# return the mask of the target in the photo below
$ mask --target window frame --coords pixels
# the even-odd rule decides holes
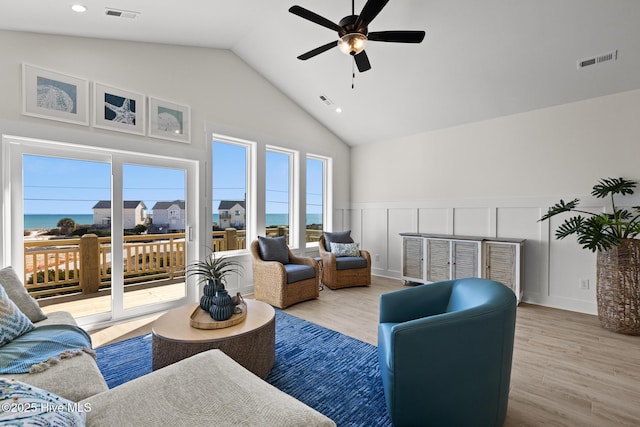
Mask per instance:
[[[207,236],[205,241],[211,243],[211,233],[213,229],[213,217],[214,209],[213,205],[214,197],[214,166],[213,162],[214,150],[213,146],[217,142],[246,148],[245,165],[246,174],[245,179],[246,184],[245,209],[245,236],[246,244],[244,249],[240,249],[224,251],[226,256],[248,253],[250,242],[257,237],[257,231],[258,227],[257,218],[257,163],[257,143],[249,140],[227,136],[211,132],[208,146],[210,162],[211,166],[208,170],[210,174],[210,178],[206,186],[206,190],[207,196],[210,201],[204,209],[208,211],[206,217],[205,230],[207,230]]]
[[[331,213],[333,211],[332,204],[333,195],[332,190],[333,186],[332,181],[332,158],[327,156],[317,155],[318,154],[307,153],[305,157],[305,187],[304,191],[305,199],[305,213],[303,221],[305,233],[306,237],[307,223],[306,225],[307,209],[309,202],[307,199],[308,179],[307,163],[309,159],[322,162],[322,228],[323,231],[331,230],[333,219]],[[319,242],[307,242],[305,237],[306,247],[308,248],[317,247]]]
[[[264,196],[265,204],[265,233],[266,231],[266,218],[267,212],[266,207],[267,201],[266,174],[268,173],[266,156],[268,152],[276,153],[288,156],[288,204],[287,208],[288,212],[288,228],[289,234],[288,245],[293,248],[298,248],[299,225],[298,216],[299,209],[298,207],[300,198],[297,195],[296,189],[299,180],[298,176],[295,172],[296,168],[295,166],[299,157],[298,152],[293,150],[271,145],[265,146],[265,192]]]

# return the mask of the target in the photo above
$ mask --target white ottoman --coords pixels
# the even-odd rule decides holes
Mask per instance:
[[[114,388],[83,400],[80,404],[86,404],[92,410],[87,413],[87,426],[189,426],[336,426],[333,421],[294,398],[284,393],[257,377],[219,350],[209,350],[178,362]]]

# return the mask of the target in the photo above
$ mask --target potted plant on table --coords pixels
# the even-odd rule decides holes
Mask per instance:
[[[211,314],[211,317],[215,320],[225,320],[232,316],[234,306],[231,298],[225,288],[225,279],[229,274],[241,272],[243,266],[236,261],[227,257],[216,257],[216,253],[210,249],[210,252],[204,259],[195,261],[189,264],[187,268],[187,277],[194,276],[198,276],[198,283],[205,283],[203,290],[203,295],[200,300],[200,307]]]
[[[598,314],[601,325],[605,328],[616,332],[633,335],[640,335],[640,239],[635,238],[640,234],[640,206],[635,206],[627,209],[616,206],[614,195],[633,195],[637,182],[622,178],[606,178],[600,180],[593,188],[591,195],[597,198],[610,198],[611,212],[594,213],[578,209],[579,198],[566,203],[562,200],[551,208],[539,221],[543,221],[561,213],[572,212],[578,214],[565,220],[556,231],[555,238],[561,239],[576,234],[578,243],[584,248],[597,253],[597,281],[596,285]]]

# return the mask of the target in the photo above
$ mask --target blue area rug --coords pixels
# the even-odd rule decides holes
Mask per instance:
[[[377,362],[377,347],[276,310],[276,360],[267,382],[334,420],[338,426],[391,426],[387,413]],[[147,334],[96,349],[98,366],[110,388],[151,372],[151,335]]]

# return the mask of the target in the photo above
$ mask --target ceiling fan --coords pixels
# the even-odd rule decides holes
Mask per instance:
[[[371,22],[387,4],[389,0],[368,0],[359,15],[355,15],[354,6],[354,0],[352,0],[352,14],[341,19],[338,24],[300,6],[295,5],[290,8],[289,12],[322,26],[338,32],[339,39],[309,51],[297,57],[301,60],[306,60],[337,46],[343,53],[353,56],[358,69],[361,73],[372,68],[364,50],[368,41],[407,43],[421,43],[425,36],[425,31],[408,31],[404,30],[394,31],[388,31],[368,32],[368,27]]]

